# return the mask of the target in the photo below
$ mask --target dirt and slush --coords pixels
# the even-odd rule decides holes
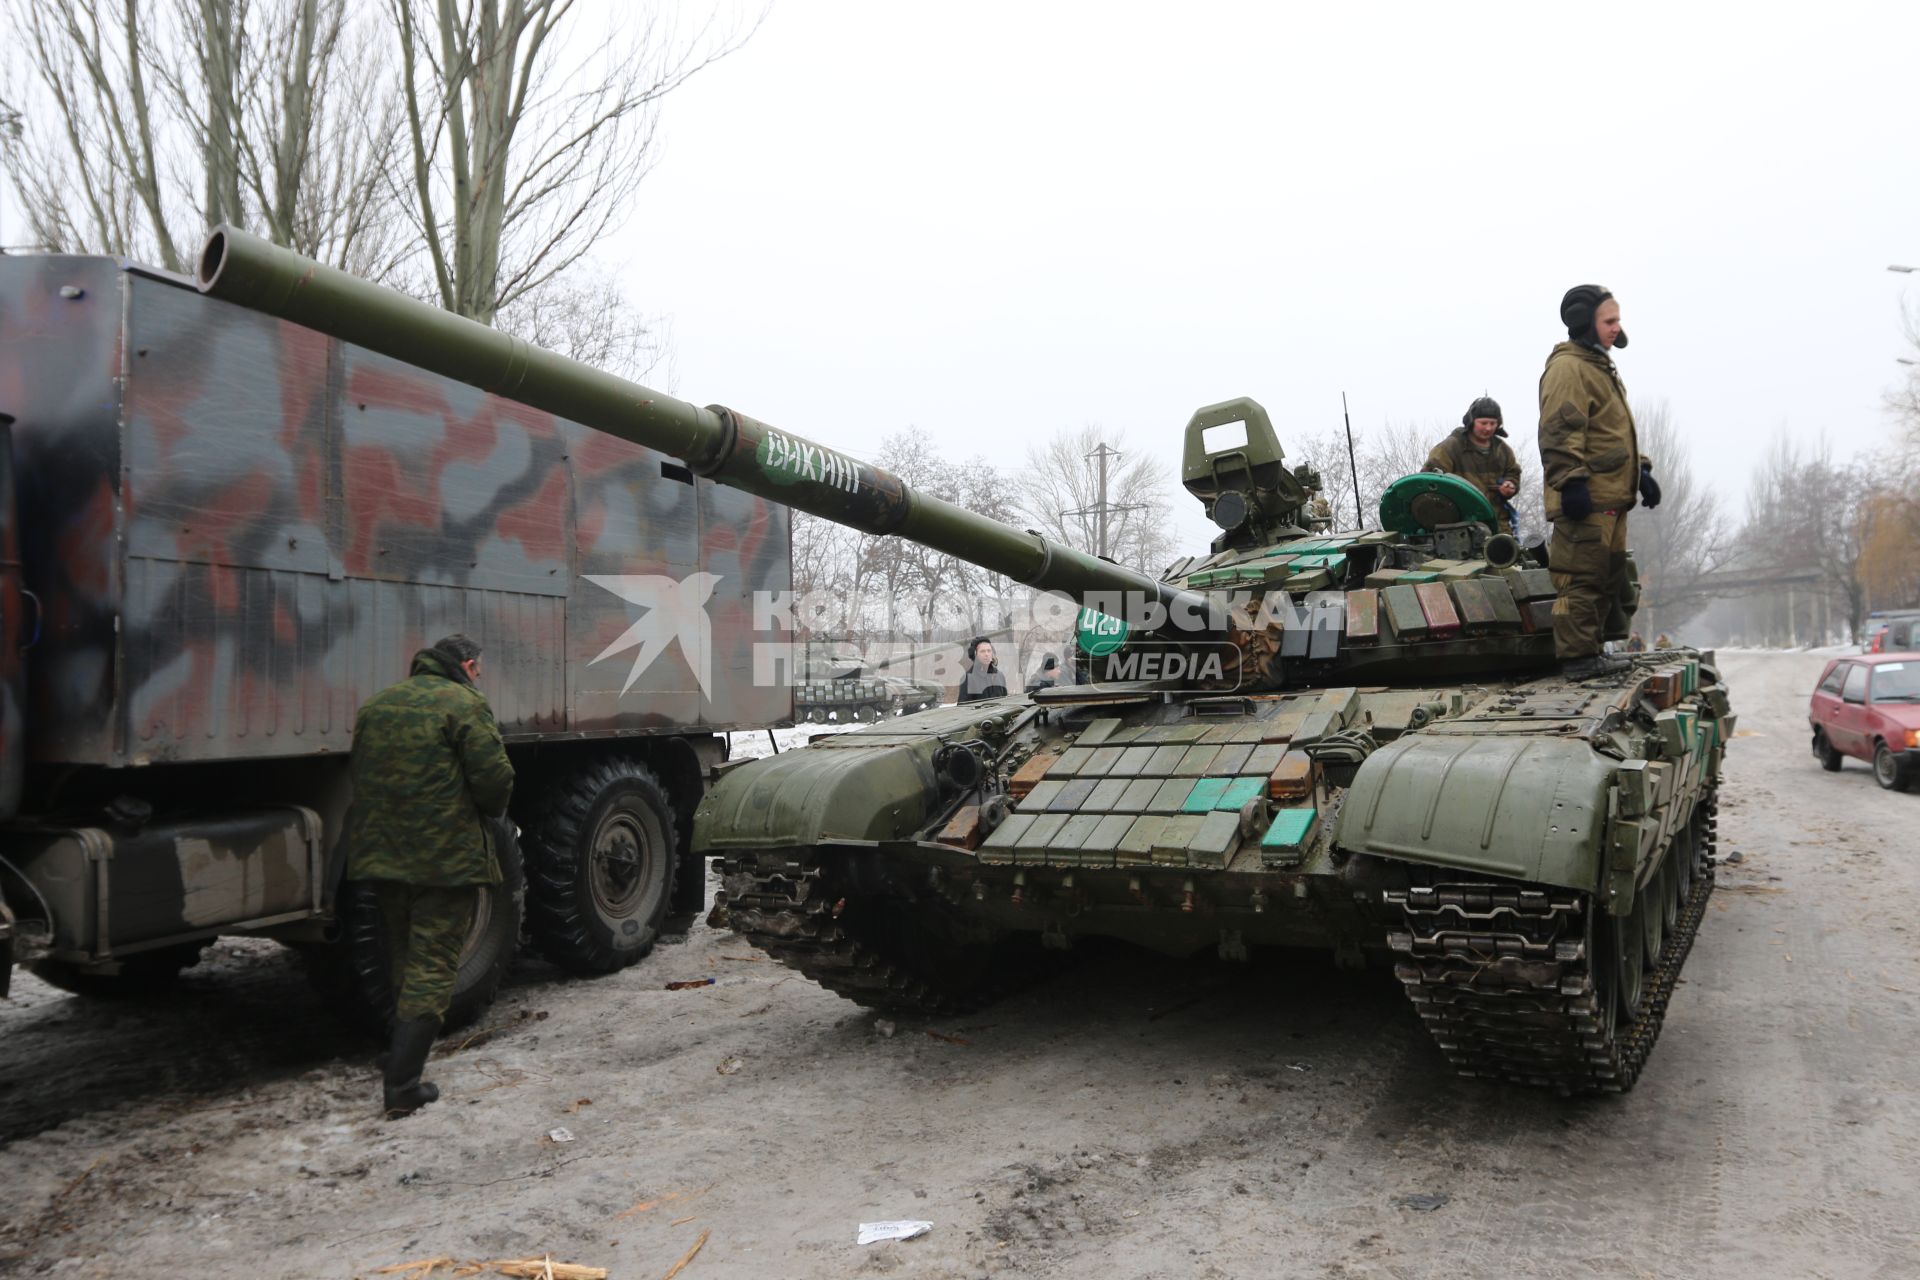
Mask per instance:
[[[1920,1087],[1908,1056],[1920,1029],[1920,796],[1881,792],[1863,765],[1824,775],[1807,750],[1805,702],[1824,660],[1807,654],[1723,654],[1740,721],[1723,796],[1720,883],[1651,1065],[1630,1096],[1572,1101],[1450,1077],[1390,974],[1341,972],[1319,956],[1258,957],[1252,965],[1178,964],[1123,950],[1090,950],[1057,979],[973,1016],[937,1023],[878,1020],[707,927],[602,982],[567,981],[528,961],[483,1024],[446,1041],[430,1070],[444,1099],[405,1122],[379,1120],[372,1049],[322,1011],[290,954],[270,944],[222,941],[170,1000],[137,1006],[84,1003],[21,976],[0,1016],[0,1275],[363,1278],[401,1262],[547,1258],[633,1277],[680,1277],[1001,1276],[1872,1276],[1906,1274],[1920,1251]],[[933,1223],[918,1239],[858,1245],[859,1224],[899,1218]]]

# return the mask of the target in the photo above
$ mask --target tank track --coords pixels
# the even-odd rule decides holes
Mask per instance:
[[[1389,940],[1405,957],[1395,971],[1435,1041],[1461,1075],[1548,1087],[1563,1093],[1625,1092],[1632,1087],[1662,1028],[1665,1012],[1712,892],[1716,827],[1713,798],[1702,800],[1692,887],[1663,943],[1658,961],[1646,971],[1640,998],[1631,1013],[1608,1019],[1592,969],[1594,930],[1607,924],[1590,894],[1560,889],[1519,887],[1503,882],[1437,884],[1384,893],[1388,907],[1399,911],[1404,925]]]
[[[886,955],[860,933],[860,910],[848,911],[849,899],[822,867],[811,866],[797,876],[781,872],[766,874],[730,866],[724,879],[728,899],[709,916],[709,923],[729,927],[762,951],[821,986],[864,1007],[896,1013],[931,1016],[968,1012],[1023,984],[1007,966],[993,966],[998,971],[972,975],[965,966],[915,965]],[[895,905],[880,901],[880,910]]]

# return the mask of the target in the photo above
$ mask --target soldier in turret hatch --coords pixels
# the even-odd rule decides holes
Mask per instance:
[[[1008,689],[1005,677],[998,667],[992,642],[984,636],[972,638],[967,647],[968,669],[961,682],[955,704],[1006,696]]]
[[[384,1105],[389,1118],[408,1114],[437,1099],[437,1087],[419,1078],[453,993],[459,957],[472,925],[477,886],[502,882],[491,839],[490,820],[505,814],[515,775],[487,700],[475,686],[481,674],[481,647],[458,633],[414,654],[409,678],[374,695],[359,709],[352,742],[351,771],[353,806],[348,827],[350,877],[371,883],[379,904],[395,1006],[385,1064]]]
[[[1493,398],[1484,396],[1474,400],[1462,417],[1461,426],[1433,447],[1426,462],[1426,471],[1447,473],[1467,480],[1482,492],[1498,516],[1503,532],[1516,534],[1512,501],[1518,491],[1521,475],[1517,457],[1506,439],[1501,408]]]
[[[1623,384],[1609,352],[1627,345],[1618,303],[1607,289],[1587,283],[1568,290],[1559,310],[1569,338],[1552,349],[1540,382],[1539,448],[1543,466],[1545,514],[1553,529],[1548,554],[1557,597],[1553,607],[1555,650],[1566,674],[1577,679],[1624,669],[1628,661],[1602,652],[1609,614],[1626,599],[1627,512],[1638,502],[1653,510],[1662,497],[1649,463],[1638,452],[1637,435]]]

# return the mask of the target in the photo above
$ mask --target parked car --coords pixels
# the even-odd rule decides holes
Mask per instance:
[[[1847,755],[1871,762],[1878,784],[1889,790],[1903,791],[1920,776],[1920,654],[1875,653],[1829,661],[1811,698],[1812,750],[1825,770],[1838,771]]]
[[[1866,642],[1863,647],[1867,653],[1914,653],[1920,650],[1920,609],[1873,612],[1868,617]]]

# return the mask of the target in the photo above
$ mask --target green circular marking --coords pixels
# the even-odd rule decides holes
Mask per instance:
[[[1123,620],[1083,607],[1076,620],[1076,643],[1081,651],[1092,657],[1098,657],[1113,653],[1123,646],[1129,636],[1129,627]]]

